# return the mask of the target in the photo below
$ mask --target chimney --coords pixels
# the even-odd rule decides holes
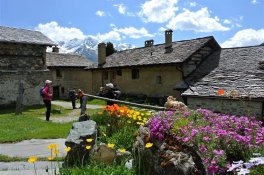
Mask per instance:
[[[52,52],[57,53],[59,53],[59,48],[57,46],[53,46],[55,47],[52,47]]]
[[[103,65],[106,61],[106,44],[104,43],[99,43],[98,46],[98,65]]]
[[[152,39],[150,40],[146,40],[145,43],[145,47],[149,47],[153,46],[154,40]]]
[[[165,48],[170,48],[172,45],[172,35],[173,31],[171,29],[167,29],[166,31],[165,29]]]

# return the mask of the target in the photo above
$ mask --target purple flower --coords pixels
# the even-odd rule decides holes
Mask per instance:
[[[219,156],[223,155],[224,154],[224,150],[213,150],[213,154],[214,153]]]

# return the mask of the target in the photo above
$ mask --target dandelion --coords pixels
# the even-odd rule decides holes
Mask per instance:
[[[29,163],[33,163],[35,172],[35,175],[37,175],[35,162],[36,162],[38,158],[36,156],[33,156],[29,157],[28,161]]]
[[[52,156],[49,156],[48,159],[50,161],[54,160],[56,158]]]
[[[107,146],[108,148],[112,148],[116,145],[114,144],[108,143]]]
[[[90,139],[86,139],[87,142],[90,143],[94,140],[91,138]]]
[[[152,147],[153,145],[153,143],[150,143],[150,142],[146,144],[145,147],[148,148]]]
[[[49,144],[48,147],[48,149],[54,149],[58,148],[59,145],[57,144]]]
[[[125,153],[127,151],[125,150],[127,149],[124,148],[120,149],[121,154],[122,153]]]
[[[66,147],[65,150],[67,152],[69,152],[71,149],[71,147]]]
[[[57,156],[59,152],[60,151],[56,149],[52,152]]]
[[[38,158],[35,156],[31,156],[30,158],[29,156],[28,162],[31,163],[35,163],[36,162]]]
[[[86,148],[88,150],[92,149],[91,148],[91,145],[87,145]]]

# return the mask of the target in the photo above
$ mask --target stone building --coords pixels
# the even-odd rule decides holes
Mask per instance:
[[[174,90],[174,85],[182,82],[184,78],[192,74],[195,69],[205,60],[206,60],[216,51],[220,50],[220,47],[212,36],[207,37],[181,41],[172,42],[172,30],[165,30],[165,43],[163,44],[153,45],[154,41],[152,40],[145,41],[145,47],[127,50],[118,52],[106,57],[105,44],[101,42],[98,46],[98,64],[93,64],[85,69],[92,74],[92,80],[93,84],[92,89],[92,93],[96,93],[100,86],[104,85],[109,82],[111,82],[119,88],[124,94],[142,94],[151,97],[161,98],[172,95],[181,100],[181,93],[188,88],[182,89]]]
[[[46,48],[49,46],[54,46],[55,44],[51,40],[41,33],[37,31],[26,30],[22,29],[13,28],[0,26],[0,106],[14,104],[18,95],[19,84],[23,82],[24,91],[24,95],[23,104],[30,105],[39,104],[41,100],[39,93],[40,86],[42,82],[50,76],[46,66]]]
[[[53,52],[48,52],[46,53],[47,65],[48,69],[51,71],[51,75],[52,75],[50,79],[53,81],[53,89],[54,99],[67,99],[69,90],[74,88],[78,89],[82,89],[85,92],[90,92],[91,90],[92,84],[92,80],[91,73],[85,71],[84,68],[92,64],[92,62],[82,56],[74,54],[69,54],[57,53],[59,52],[58,48],[53,48]]]
[[[189,85],[189,89],[182,94],[185,99],[186,97],[187,105],[192,108],[206,108],[218,112],[229,114],[243,115],[250,116],[255,116],[262,120],[264,115],[264,46],[257,46],[234,48],[228,48],[219,50],[210,56],[210,62],[204,62],[195,72],[195,77],[190,76],[185,80]],[[217,94],[217,90],[224,90],[224,94]],[[208,72],[208,68],[212,70]],[[184,87],[188,87],[186,83]]]

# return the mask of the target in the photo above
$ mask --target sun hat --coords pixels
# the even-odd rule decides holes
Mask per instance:
[[[109,83],[105,85],[107,86],[105,87],[113,88],[115,86],[111,83]]]
[[[49,80],[47,80],[46,79],[45,84],[51,84],[53,82]]]

